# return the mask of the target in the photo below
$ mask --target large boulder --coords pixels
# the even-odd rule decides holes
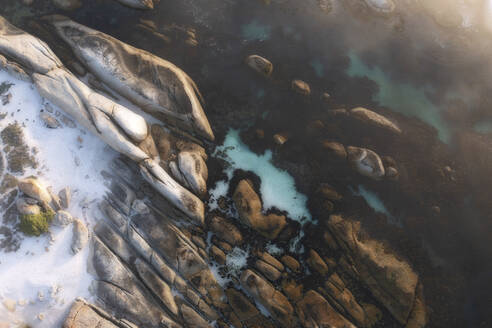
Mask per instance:
[[[382,161],[378,154],[371,150],[364,148],[350,146],[347,147],[348,159],[350,163],[358,173],[373,179],[378,180],[385,176],[385,169],[383,165]]]
[[[379,242],[368,238],[359,239],[361,229],[360,222],[345,220],[341,217],[336,215],[331,215],[327,223],[328,227],[338,244],[343,250],[345,255],[354,266],[357,275],[362,282],[379,302],[384,305],[393,316],[402,324],[406,324],[415,302],[416,290],[419,279],[417,274],[413,270],[408,263],[398,258],[389,250]]]
[[[271,239],[275,239],[286,225],[286,217],[274,214],[264,215],[262,212],[262,203],[259,197],[254,190],[251,184],[248,180],[241,180],[238,185],[233,195],[233,199],[241,220],[245,224],[258,232],[265,237]]]
[[[74,302],[63,324],[63,328],[113,328],[122,327],[115,324],[109,319],[102,314],[103,312],[92,306],[83,300],[79,299]]]
[[[214,135],[200,102],[200,94],[195,83],[188,75],[175,65],[146,51],[133,47],[105,34],[74,22],[67,18],[59,16],[53,16],[52,22],[59,36],[71,46],[75,54],[87,67],[94,75],[113,89],[151,114],[162,120],[180,127],[207,139],[214,140]],[[108,56],[114,60],[107,60]]]

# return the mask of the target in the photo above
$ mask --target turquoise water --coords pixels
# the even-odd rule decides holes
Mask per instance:
[[[262,24],[255,20],[254,20],[249,23],[250,24],[243,25],[241,29],[243,38],[244,38],[249,41],[264,41],[269,39],[270,37],[271,31],[271,27],[266,25],[262,25]]]
[[[226,136],[224,143],[216,149],[215,154],[222,153],[226,155],[224,159],[232,165],[225,171],[230,181],[235,169],[241,169],[253,172],[261,178],[261,189],[260,187],[264,210],[274,207],[289,213],[289,217],[302,223],[312,219],[311,215],[307,208],[307,197],[297,191],[293,177],[287,172],[274,166],[272,162],[272,152],[268,150],[263,155],[258,155],[253,152],[241,141],[238,130],[231,129]],[[225,182],[217,183],[217,188],[210,191],[214,199],[218,199],[221,195],[226,193]]]
[[[349,54],[350,60],[350,65],[347,72],[350,76],[365,76],[377,83],[379,90],[373,100],[384,106],[408,116],[413,116],[418,118],[437,129],[440,140],[445,143],[449,142],[451,135],[450,127],[441,119],[438,107],[433,104],[425,93],[434,91],[430,85],[424,85],[420,87],[416,87],[410,84],[397,82],[394,81],[378,67],[370,67],[363,63],[357,55],[353,52]]]
[[[310,65],[313,69],[318,77],[323,77],[324,73],[324,66],[319,59],[313,59],[310,63]]]

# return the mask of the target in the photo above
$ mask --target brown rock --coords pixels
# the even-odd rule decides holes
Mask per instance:
[[[347,153],[344,146],[340,143],[332,141],[327,140],[323,140],[322,142],[321,140],[321,147],[325,153],[329,156],[342,160],[345,160],[347,157]]]
[[[225,241],[234,246],[242,244],[243,240],[242,234],[236,226],[227,220],[223,218],[218,216],[214,216],[210,222],[210,228],[217,236],[219,238]]]
[[[216,261],[220,264],[222,265],[226,263],[226,254],[220,249],[214,245],[212,245],[212,247],[210,249],[210,256]]]
[[[257,260],[255,263],[255,267],[262,273],[263,273],[266,278],[272,281],[275,281],[279,279],[281,275],[281,272],[271,265],[267,263],[262,260]]]
[[[294,309],[286,297],[280,292],[275,289],[271,284],[254,272],[248,269],[243,272],[240,279],[242,287],[268,310],[274,319],[283,325],[283,327],[291,327],[296,326],[293,317]]]
[[[276,144],[280,146],[287,142],[288,140],[288,136],[286,134],[278,133],[273,136],[273,139]]]
[[[322,197],[329,200],[334,201],[339,201],[343,198],[341,194],[340,194],[332,187],[329,184],[325,183],[321,183],[317,189],[317,193]]]
[[[350,258],[355,270],[358,274],[359,278],[371,292],[375,298],[385,306],[388,310],[401,324],[405,324],[414,306],[415,295],[418,282],[418,276],[413,270],[408,263],[398,258],[388,249],[379,242],[366,237],[363,241],[358,239],[361,230],[360,222],[345,220],[339,216],[332,215],[328,222],[328,227],[337,240],[339,245],[343,248],[345,255]]]
[[[284,292],[290,300],[291,300],[295,303],[301,299],[303,295],[303,285],[299,284],[296,283],[295,280],[291,279],[284,279],[281,284],[281,286]]]
[[[300,80],[297,79],[292,81],[291,86],[294,91],[299,94],[307,96],[310,95],[311,91],[309,84],[301,80]]]
[[[315,250],[311,249],[308,256],[307,263],[312,270],[323,276],[328,274],[329,270],[327,265]]]
[[[291,271],[295,272],[299,272],[300,268],[300,264],[297,260],[292,257],[288,255],[284,255],[281,259],[281,260],[285,266],[287,266]]]
[[[329,327],[346,328],[357,328],[340,314],[318,293],[315,291],[309,290],[301,301],[297,303],[297,311],[300,320],[304,327],[309,328]]]
[[[247,297],[240,292],[232,288],[226,289],[226,294],[229,302],[235,314],[236,314],[240,321],[245,321],[250,319],[258,315],[259,315],[259,311],[256,309],[255,305],[250,302]]]
[[[260,233],[260,234],[269,239],[275,239],[287,223],[285,216],[280,216],[275,214],[263,215],[262,212],[262,205],[261,200],[247,180],[241,180],[236,188],[233,197],[234,202],[242,222]]]
[[[258,55],[251,55],[246,58],[246,64],[257,72],[261,74],[266,76],[270,76],[272,74],[273,70],[273,65],[270,61],[265,58]]]
[[[258,255],[262,260],[276,268],[277,270],[282,271],[284,270],[284,268],[283,264],[270,254],[267,252],[260,252]]]

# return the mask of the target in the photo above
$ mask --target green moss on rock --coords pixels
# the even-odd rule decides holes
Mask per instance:
[[[20,216],[20,220],[19,229],[25,234],[31,236],[39,236],[44,233],[48,232],[49,226],[53,219],[55,214],[53,211],[45,211],[38,214],[30,215],[26,215],[24,214]]]

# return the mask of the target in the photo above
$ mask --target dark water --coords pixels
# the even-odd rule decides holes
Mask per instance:
[[[354,194],[343,202],[341,210],[360,219],[370,232],[386,241],[408,259],[419,273],[423,282],[431,327],[492,327],[492,246],[492,202],[489,195],[492,184],[492,114],[490,99],[492,82],[492,35],[477,23],[471,28],[442,26],[415,1],[400,1],[394,14],[383,16],[363,8],[358,0],[334,1],[332,11],[322,11],[318,1],[264,0],[202,0],[162,1],[154,11],[146,12],[126,8],[113,1],[88,0],[81,9],[71,12],[59,12],[46,1],[36,1],[29,10],[16,0],[2,0],[0,12],[15,23],[51,43],[57,43],[35,25],[43,14],[62,13],[81,23],[100,30],[171,61],[185,70],[197,82],[206,101],[206,112],[220,143],[230,127],[242,129],[244,142],[258,152],[275,147],[269,142],[254,139],[254,130],[261,127],[267,137],[281,131],[289,135],[288,146],[273,150],[275,162],[293,175],[300,190],[308,196],[312,196],[317,182],[328,181],[345,194]],[[323,138],[372,149],[383,155],[390,155],[398,163],[401,175],[399,182],[377,182],[361,179],[323,158],[316,146]],[[362,106],[376,110],[398,121],[404,133],[402,137],[393,138],[362,126],[338,124],[326,114],[330,109]],[[274,73],[268,80],[258,76],[245,67],[244,58],[251,54],[262,55],[274,63]],[[398,218],[399,226],[392,225],[351,190],[357,190],[360,184],[382,203],[392,218]],[[313,94],[308,98],[295,96],[290,88],[291,79],[302,79],[310,84]],[[142,20],[154,21],[157,31],[171,39],[170,43],[141,27]],[[321,132],[311,133],[308,127],[315,120],[322,120],[326,128]],[[189,27],[196,31],[198,46],[190,46],[186,41]],[[323,214],[311,203],[313,217],[322,218]],[[211,184],[219,179],[211,162]],[[321,98],[325,91],[331,95],[328,103]]]

